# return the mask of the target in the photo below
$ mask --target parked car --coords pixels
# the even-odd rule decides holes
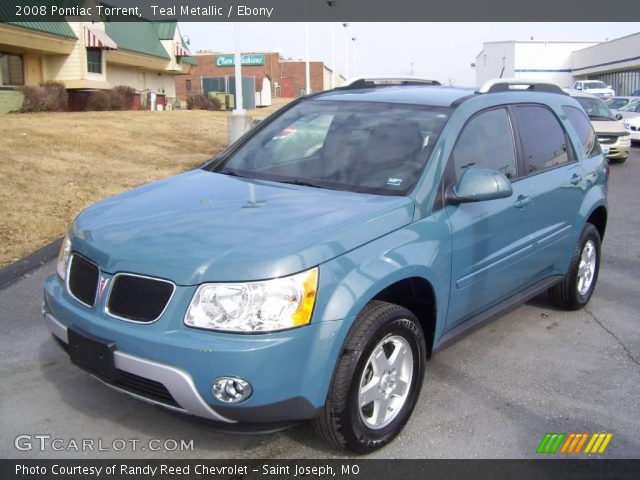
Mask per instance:
[[[631,118],[626,118],[622,121],[625,128],[629,133],[631,140],[636,142],[640,141],[640,116],[636,116]]]
[[[615,96],[615,92],[612,87],[605,84],[604,82],[595,80],[584,80],[580,81],[576,81],[573,88],[580,91],[591,94],[595,96],[603,99],[607,99]]]
[[[617,97],[612,97],[606,100],[605,101],[605,105],[613,111],[623,107],[632,102],[639,100],[638,97],[628,96],[615,96]]]
[[[622,124],[605,104],[602,100],[590,94],[574,90],[565,90],[579,102],[587,114],[594,128],[602,148],[608,160],[617,163],[624,163],[629,156],[630,146],[630,138],[629,134]]]
[[[631,93],[631,96],[640,96],[640,90],[635,90],[635,91]]]
[[[620,108],[615,110],[616,118],[620,120],[640,116],[640,97],[638,99],[630,102],[626,105]]]
[[[580,104],[554,85],[501,79],[488,82],[480,90],[417,84],[382,85],[362,79],[344,87],[299,98],[267,118],[241,139],[201,167],[103,200],[79,213],[65,237],[54,273],[45,282],[43,312],[49,329],[76,364],[115,389],[151,403],[230,425],[245,421],[273,428],[273,422],[311,420],[320,436],[336,446],[364,454],[387,444],[403,429],[419,399],[427,362],[436,352],[471,329],[546,291],[555,306],[572,311],[586,306],[596,286],[607,219],[608,166],[593,129]]]

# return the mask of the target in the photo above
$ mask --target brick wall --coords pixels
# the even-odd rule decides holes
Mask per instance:
[[[256,87],[261,87],[261,79],[268,75],[272,82],[272,96],[282,96],[282,79],[291,78],[293,96],[297,97],[305,87],[305,61],[281,61],[279,53],[265,53],[265,64],[257,66],[242,66],[242,77],[256,77]],[[232,76],[236,73],[234,67],[219,67],[215,65],[217,54],[196,55],[198,64],[189,75],[181,75],[176,77],[176,95],[178,99],[185,100],[191,95],[201,94],[201,77],[219,77]],[[323,90],[323,62],[310,62],[310,71],[312,92]],[[191,82],[191,91],[187,90],[187,81]],[[279,86],[275,88],[275,81]]]

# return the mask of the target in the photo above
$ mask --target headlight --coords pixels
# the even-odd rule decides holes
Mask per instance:
[[[56,270],[59,277],[63,280],[65,280],[66,276],[67,265],[71,249],[71,242],[67,233],[63,240],[59,253],[57,261]]]
[[[264,332],[281,330],[305,325],[310,323],[316,296],[318,277],[318,267],[295,275],[266,281],[243,283],[211,283],[201,285],[194,295],[184,319],[185,326],[212,330],[234,332]]]
[[[630,130],[630,124],[626,122],[624,123],[623,124],[623,125],[626,130]]]

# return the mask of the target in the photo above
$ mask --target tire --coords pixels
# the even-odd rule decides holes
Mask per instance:
[[[569,270],[560,283],[550,288],[548,292],[552,303],[559,308],[566,310],[578,310],[585,306],[590,300],[596,285],[599,271],[601,248],[600,234],[593,224],[587,223],[582,232],[574,250]],[[590,249],[596,257],[591,261],[588,253]],[[586,272],[587,264],[591,264]]]
[[[424,375],[426,356],[426,349],[423,331],[416,317],[404,307],[382,301],[372,301],[361,312],[346,338],[342,353],[338,361],[325,405],[321,413],[313,422],[314,428],[319,435],[334,446],[362,454],[370,452],[387,444],[400,432],[410,417],[420,393]],[[362,407],[360,402],[369,398],[376,398]]]

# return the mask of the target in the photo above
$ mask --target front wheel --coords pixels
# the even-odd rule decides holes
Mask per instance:
[[[587,223],[582,232],[574,251],[569,270],[562,281],[549,289],[549,295],[553,304],[560,308],[567,310],[576,310],[585,306],[592,296],[598,277],[600,261],[601,243],[600,234],[593,224]]]
[[[426,348],[422,329],[416,317],[409,311],[401,306],[379,301],[372,301],[362,311],[348,335],[336,369],[325,407],[322,412],[314,421],[314,429],[325,439],[336,446],[349,449],[358,453],[367,453],[381,447],[389,442],[401,431],[411,414],[418,398],[424,375]]]

